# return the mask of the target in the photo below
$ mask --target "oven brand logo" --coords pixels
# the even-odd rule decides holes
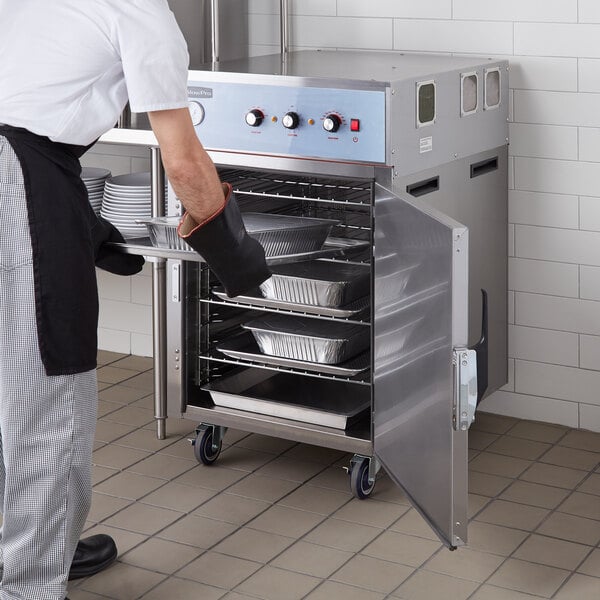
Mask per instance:
[[[188,87],[188,93],[189,97],[198,98],[213,98],[213,88],[197,87]]]

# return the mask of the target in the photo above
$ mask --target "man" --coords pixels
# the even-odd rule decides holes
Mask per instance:
[[[91,494],[91,457],[97,405],[95,366],[98,304],[94,264],[123,275],[141,270],[142,258],[117,254],[103,243],[122,239],[114,227],[92,214],[80,175],[79,157],[100,135],[112,127],[129,99],[133,112],[147,112],[161,148],[166,173],[186,210],[179,233],[202,254],[231,296],[256,286],[269,276],[261,247],[247,235],[229,185],[220,183],[216,169],[197,138],[187,107],[187,47],[165,0],[0,0],[0,292],[0,508],[4,517],[0,545],[0,600],[64,600],[68,577],[86,576],[106,567],[116,556],[116,547],[109,536],[96,536],[78,542],[89,509]]]

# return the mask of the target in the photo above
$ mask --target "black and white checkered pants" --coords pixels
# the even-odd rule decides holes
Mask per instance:
[[[69,569],[74,551],[88,513],[91,500],[91,457],[97,409],[96,371],[64,376],[46,376],[38,347],[31,243],[23,178],[18,159],[6,139],[0,135],[0,507],[3,517],[0,545],[0,565],[2,572],[0,583],[0,600],[62,600],[65,596]]]

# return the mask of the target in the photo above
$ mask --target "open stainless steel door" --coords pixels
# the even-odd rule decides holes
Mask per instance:
[[[462,225],[408,194],[393,193],[376,183],[374,217],[374,252],[373,355],[374,375],[373,418],[375,454],[391,478],[403,489],[445,544],[452,547],[466,543],[467,515],[467,423],[457,418],[456,402],[468,391],[461,387],[454,364],[457,349],[464,348],[460,356],[463,364],[474,356],[465,349],[468,337],[468,230]]]

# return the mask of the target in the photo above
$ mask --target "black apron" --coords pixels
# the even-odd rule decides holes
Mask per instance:
[[[89,204],[87,190],[81,178],[80,158],[90,147],[57,143],[23,129],[0,124],[0,134],[7,138],[19,160],[24,179],[32,247],[37,329],[41,358],[48,376],[79,373],[94,369],[96,365],[97,345],[98,297],[95,267],[95,260],[104,241],[119,241],[123,239],[109,223],[97,217]],[[129,263],[119,270],[107,269],[122,274],[131,274],[140,270],[143,264],[142,257],[135,257],[133,263],[124,255],[119,255]]]

